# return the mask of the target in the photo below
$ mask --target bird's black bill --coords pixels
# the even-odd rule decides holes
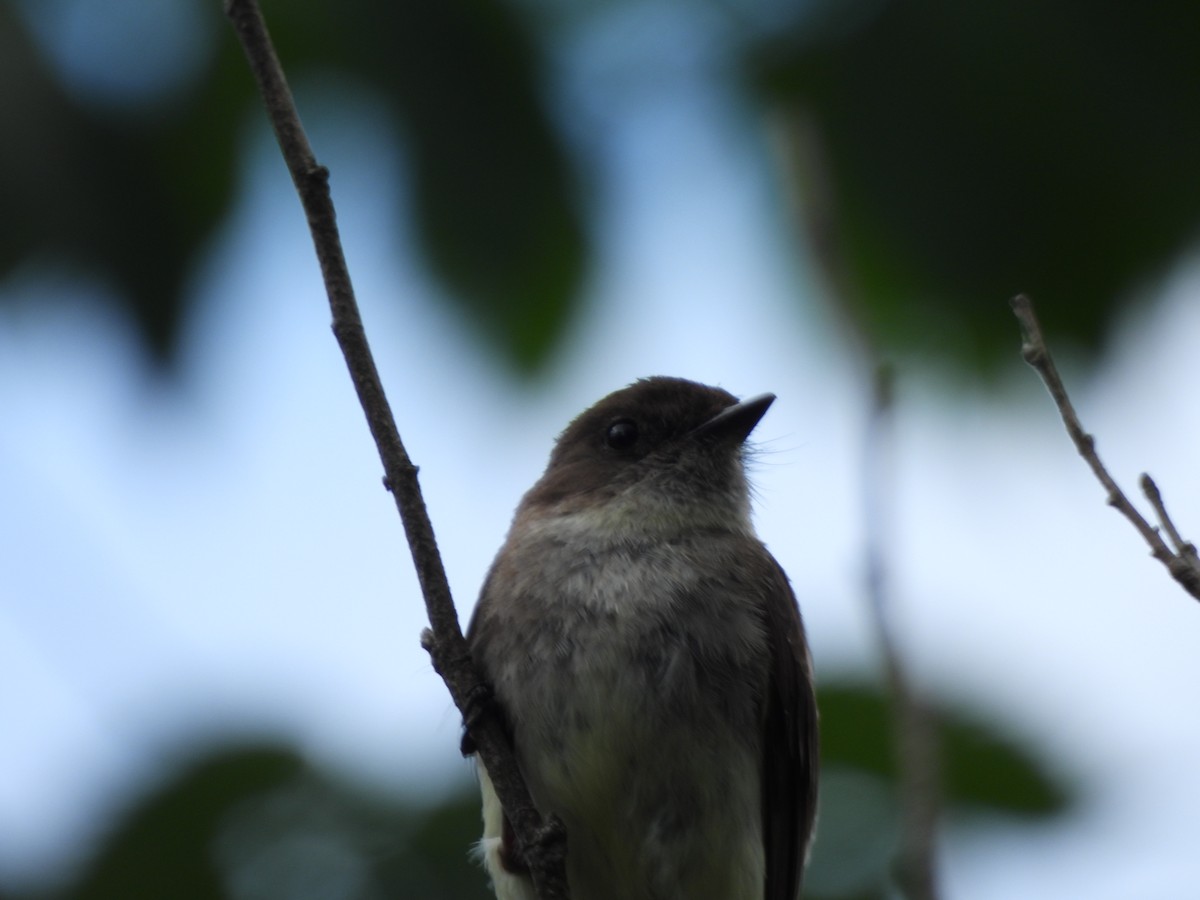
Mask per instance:
[[[745,440],[761,419],[775,399],[775,395],[768,393],[750,398],[727,408],[692,431],[692,436],[707,440],[726,440],[739,443]]]

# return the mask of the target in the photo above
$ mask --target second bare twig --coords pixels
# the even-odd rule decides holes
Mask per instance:
[[[1165,565],[1175,580],[1193,597],[1200,600],[1200,565],[1195,546],[1183,540],[1167,513],[1159,491],[1149,475],[1142,475],[1142,486],[1162,525],[1175,547],[1174,552],[1163,539],[1157,528],[1150,524],[1133,505],[1110,474],[1098,456],[1093,436],[1084,430],[1051,356],[1030,299],[1024,295],[1018,295],[1010,303],[1020,324],[1023,337],[1022,356],[1039,374],[1054,400],[1067,431],[1079,452],[1107,492],[1109,504],[1119,511],[1138,531],[1149,546],[1153,556]]]
[[[939,750],[936,721],[909,678],[892,625],[892,610],[888,594],[886,552],[889,545],[887,500],[892,482],[889,471],[895,375],[889,366],[878,365],[874,374],[874,389],[865,447],[864,497],[866,508],[866,536],[865,543],[867,595],[891,694],[901,810],[901,838],[897,871],[905,896],[913,900],[937,900],[939,893],[936,852],[936,834],[941,804]]]

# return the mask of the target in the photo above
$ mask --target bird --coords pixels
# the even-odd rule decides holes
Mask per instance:
[[[572,900],[797,900],[817,816],[818,724],[812,661],[797,600],[784,571],[757,536],[751,520],[751,490],[746,474],[747,438],[776,398],[768,393],[741,401],[723,389],[675,377],[647,377],[610,394],[577,416],[558,437],[543,475],[521,499],[504,542],[488,572],[466,634],[472,657],[487,684],[536,807],[565,825],[567,882]],[[484,828],[477,848],[498,900],[536,900],[534,888],[484,764],[477,759]],[[468,732],[462,749],[474,750]]]

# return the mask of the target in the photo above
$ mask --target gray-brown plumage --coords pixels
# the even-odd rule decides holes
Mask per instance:
[[[474,657],[492,685],[536,806],[563,819],[568,835],[567,875],[573,900],[794,900],[798,897],[816,804],[817,726],[811,667],[799,611],[785,574],[753,532],[742,443],[774,399],[768,395],[740,403],[727,392],[680,379],[647,378],[607,397],[573,421],[559,438],[543,477],[525,496],[485,583],[468,635]],[[499,900],[533,900],[532,886],[512,851],[502,812],[481,765],[485,834],[480,848]]]

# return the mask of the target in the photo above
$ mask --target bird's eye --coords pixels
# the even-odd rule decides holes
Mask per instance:
[[[606,442],[608,447],[617,450],[627,450],[633,447],[637,441],[639,434],[637,424],[629,419],[620,419],[609,425],[606,434]]]

